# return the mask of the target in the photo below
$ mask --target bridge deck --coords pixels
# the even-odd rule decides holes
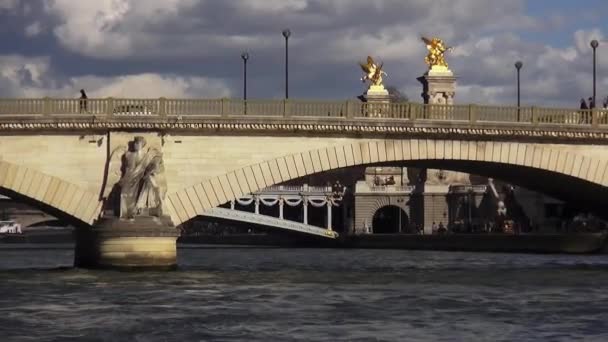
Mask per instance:
[[[267,226],[282,229],[329,238],[334,239],[339,235],[336,232],[320,227],[309,225],[294,221],[284,220],[270,216],[257,214],[238,210],[234,210],[217,207],[207,210],[203,215],[205,216],[238,221]]]

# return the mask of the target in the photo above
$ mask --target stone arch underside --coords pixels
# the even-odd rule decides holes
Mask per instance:
[[[167,207],[175,225],[180,224],[203,213],[208,209],[269,186],[313,174],[346,167],[380,164],[398,164],[449,169],[498,178],[566,200],[580,199],[582,204],[597,205],[608,198],[608,160],[571,151],[566,151],[546,145],[531,143],[416,139],[390,140],[362,139],[350,143],[295,153],[249,165],[209,179],[168,195]],[[586,196],[577,198],[577,194]]]
[[[363,212],[358,212],[355,208],[355,216],[354,220],[356,226],[364,226],[364,221],[367,221],[368,225],[371,225],[375,214],[382,208],[389,206],[394,206],[399,208],[405,212],[408,217],[410,216],[410,209],[405,201],[397,202],[396,197],[398,196],[380,196],[375,199],[372,206],[366,207]]]
[[[400,223],[395,215],[395,217],[389,216],[389,221],[393,221],[394,225],[392,228],[397,228],[392,233],[403,231],[404,223],[406,227],[410,220],[409,213],[402,208],[404,207],[394,204],[387,204],[376,209],[371,216],[370,224],[373,233],[376,233],[384,231],[391,231],[390,227],[378,227],[376,222],[379,218],[378,215],[383,211],[394,209],[399,210],[402,214]]]
[[[4,161],[0,161],[0,193],[17,200],[22,201],[54,216],[75,224],[84,224],[92,225],[101,210],[101,202],[98,195],[84,190],[69,182],[40,172],[36,170]]]
[[[377,199],[374,204],[370,209],[368,213],[369,213],[371,218],[379,209],[380,209],[387,206],[395,206],[400,208],[406,212],[407,214],[409,210],[407,207],[404,202],[397,202],[393,200],[392,200],[391,196],[382,196]]]

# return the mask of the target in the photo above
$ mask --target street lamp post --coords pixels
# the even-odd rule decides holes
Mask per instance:
[[[598,47],[599,43],[596,39],[592,40],[590,44],[593,50],[593,101],[594,107],[596,104],[596,48]]]
[[[286,29],[282,31],[282,35],[284,36],[285,40],[285,98],[287,99],[289,98],[289,94],[288,90],[289,86],[288,81],[288,40],[292,32],[288,29]]]
[[[243,98],[245,102],[247,99],[247,62],[249,58],[249,56],[248,52],[243,52],[241,55],[244,65],[243,74]]]
[[[517,120],[519,123],[520,119],[520,75],[520,71],[523,65],[524,64],[520,61],[516,61],[515,65],[517,72],[517,105],[518,109],[517,114]]]

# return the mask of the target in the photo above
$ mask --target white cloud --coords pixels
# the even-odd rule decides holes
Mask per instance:
[[[112,0],[83,1],[61,0],[48,1],[46,6],[50,13],[55,14],[63,22],[53,30],[55,34],[61,43],[69,49],[91,56],[114,56],[118,57],[127,55],[131,50],[131,40],[126,36],[115,30],[116,26],[120,24],[130,7],[128,1]]]
[[[564,63],[568,63],[575,62],[579,56],[578,51],[573,47],[569,47],[562,49],[557,49],[550,46],[546,46],[543,53],[539,55],[536,61],[536,67],[543,69],[548,69],[553,68],[559,65],[564,65]]]
[[[172,98],[193,98],[206,97],[217,98],[230,96],[230,91],[223,80],[195,76],[187,77],[168,74],[160,74],[148,73],[118,76],[109,76],[105,77],[90,75],[62,78],[51,70],[49,57],[40,57],[34,58],[15,55],[10,56],[0,56],[0,91],[8,97],[73,97],[77,95],[79,89],[84,88],[91,97],[110,97],[151,98],[163,97]]]
[[[219,48],[240,50],[245,46],[256,46],[262,42],[267,48],[270,41],[277,48],[281,42],[279,31],[288,25],[294,32],[293,42],[301,46],[307,41],[313,43],[324,42],[317,47],[339,44],[348,49],[353,43],[342,44],[342,40],[370,40],[358,46],[372,48],[383,47],[392,56],[396,55],[400,40],[410,41],[421,34],[438,35],[450,40],[467,32],[464,28],[473,27],[480,31],[513,28],[531,27],[537,25],[533,19],[522,14],[523,0],[495,3],[477,0],[441,0],[430,2],[419,0],[411,0],[406,2],[388,1],[341,0],[331,1],[307,0],[244,0],[223,2],[186,0],[101,0],[96,1],[46,0],[46,11],[58,19],[59,23],[54,32],[61,44],[74,52],[97,58],[114,58],[135,57],[141,59],[154,58],[158,56],[204,56]],[[337,49],[325,49],[330,53]]]
[[[19,3],[19,0],[0,0],[0,10],[11,10],[15,8],[16,8]]]
[[[29,25],[25,28],[25,35],[28,37],[32,37],[36,36],[40,34],[42,30],[42,27],[40,22],[36,21]]]
[[[256,0],[242,0],[241,3],[244,9],[248,10],[269,12],[296,11],[305,9],[308,5],[309,1],[305,0],[266,0],[262,1]]]
[[[27,57],[16,55],[7,55],[3,56],[0,56],[0,77],[12,84],[20,85],[32,84],[30,85],[42,86],[43,82],[43,77],[48,74],[50,67],[50,62],[48,57]]]
[[[62,45],[69,49],[87,56],[102,58],[120,58],[137,53],[139,38],[145,46],[146,42],[154,44],[146,34],[142,35],[146,26],[161,22],[166,19],[177,16],[179,9],[193,4],[195,0],[83,0],[79,1],[67,0],[46,0],[45,7],[48,13],[57,17],[61,23],[54,29],[54,33]],[[154,46],[155,50],[160,47]]]
[[[172,75],[162,75],[147,73],[146,74],[130,75],[114,77],[102,77],[90,76],[71,78],[70,83],[74,89],[85,88],[90,97],[107,97],[140,98],[156,98],[160,97],[175,98],[184,98],[207,97],[211,98],[230,97],[230,92],[226,85],[220,80],[198,77],[184,77]]]

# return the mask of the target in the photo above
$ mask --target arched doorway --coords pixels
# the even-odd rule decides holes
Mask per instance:
[[[372,230],[374,234],[387,234],[406,233],[409,225],[409,218],[406,212],[399,207],[393,205],[389,205],[381,208],[376,211],[373,217],[372,226]]]

